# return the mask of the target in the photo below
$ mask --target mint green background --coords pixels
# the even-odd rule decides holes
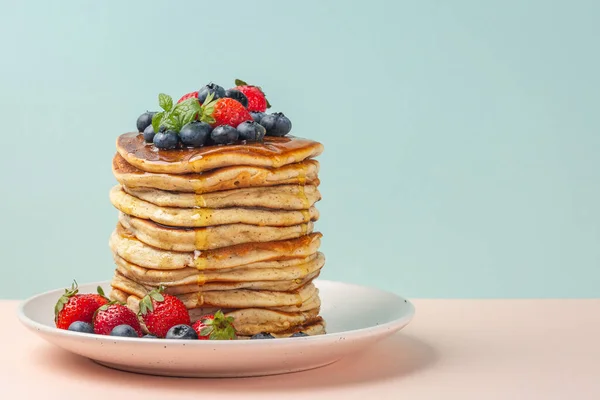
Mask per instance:
[[[156,108],[156,94],[162,91],[178,96],[212,80],[228,87],[236,76],[263,86],[273,104],[293,120],[295,134],[323,141],[321,222],[317,226],[325,234],[323,249],[329,259],[322,277],[372,285],[412,297],[592,297],[600,295],[600,112],[599,1],[177,1],[74,1],[2,1],[0,16],[0,116],[2,122],[0,260],[0,297],[19,298],[69,284],[74,277],[81,282],[111,278],[113,267],[107,241],[118,216],[108,200],[108,191],[115,182],[110,169],[116,135],[135,128],[135,120],[143,110]]]

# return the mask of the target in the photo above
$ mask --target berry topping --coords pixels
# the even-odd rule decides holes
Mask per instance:
[[[201,88],[198,92],[197,98],[200,103],[204,104],[206,99],[210,93],[212,94],[214,99],[224,98],[226,95],[225,89],[218,85],[211,82],[207,85]]]
[[[204,122],[197,121],[193,121],[184,126],[179,133],[180,140],[185,146],[196,147],[200,147],[205,145],[210,137],[210,134],[213,128],[208,124]]]
[[[241,123],[247,120],[252,120],[252,117],[246,108],[238,101],[230,98],[223,98],[216,100],[215,104],[206,105],[205,111],[208,116],[213,118],[215,121],[210,124],[214,127],[224,125],[237,126]]]
[[[110,335],[111,336],[132,337],[139,337],[139,336],[135,329],[128,325],[124,324],[115,327],[111,330]]]
[[[261,125],[254,121],[245,121],[236,127],[239,133],[239,139],[249,141],[262,141],[266,133],[266,129]]]
[[[198,91],[194,91],[186,94],[180,98],[177,102],[177,104],[184,102],[185,100],[192,99],[197,99],[198,97]]]
[[[215,128],[211,133],[211,141],[215,144],[229,144],[233,143],[237,141],[239,137],[239,133],[236,129],[231,126],[227,125],[223,125]]]
[[[155,135],[155,132],[153,127],[151,123],[143,132],[143,135],[145,142],[150,143],[152,143]]]
[[[76,321],[69,325],[68,330],[71,331],[85,333],[94,333],[93,326],[89,323],[81,321]]]
[[[151,125],[153,116],[154,116],[155,112],[146,112],[138,117],[136,124],[137,126],[138,132],[144,132],[145,129],[150,125]]]
[[[109,335],[116,326],[123,325],[128,325],[132,327],[140,337],[142,333],[141,327],[137,315],[125,305],[115,302],[111,302],[99,308],[95,314],[93,321],[94,331],[96,334]]]
[[[264,112],[250,112],[250,113],[252,117],[255,122],[260,123],[261,119],[266,115]]]
[[[245,82],[236,78],[235,82],[236,86],[234,89],[238,90],[244,94],[248,98],[248,103],[247,107],[249,111],[265,112],[267,108],[271,107],[264,93],[260,87],[256,86],[249,85]]]
[[[262,332],[252,336],[251,339],[274,339],[274,336],[269,333],[263,332]]]
[[[180,325],[190,325],[190,319],[188,311],[184,303],[178,298],[172,295],[163,293],[165,288],[162,286],[152,291],[139,302],[140,314],[148,331],[152,334],[160,338],[165,337],[167,333],[173,326]]]
[[[211,340],[230,340],[237,339],[236,331],[233,325],[234,317],[226,317],[220,310],[213,314],[204,316],[193,324],[193,328],[197,334],[198,338],[202,340],[210,339]]]
[[[166,334],[166,339],[198,339],[198,336],[194,329],[191,326],[182,324],[171,327]]]
[[[102,288],[98,287],[98,294],[79,294],[78,286],[75,280],[70,289],[65,289],[65,293],[59,298],[55,306],[55,323],[57,328],[66,330],[76,321],[91,323],[95,312],[102,306],[108,303],[108,299],[104,295]]]
[[[234,89],[230,89],[226,90],[225,95],[224,97],[229,98],[236,100],[241,103],[244,107],[248,107],[248,99],[241,91]]]
[[[297,332],[290,336],[293,338],[298,337],[308,337],[309,335],[303,332]]]
[[[166,130],[168,131],[160,132],[156,133],[153,139],[153,142],[156,147],[160,149],[175,149],[179,142],[179,137],[176,131],[170,130]]]
[[[282,113],[278,112],[278,113],[269,114],[264,116],[261,120],[260,124],[265,127],[267,136],[285,136],[291,131],[292,125],[291,121]]]

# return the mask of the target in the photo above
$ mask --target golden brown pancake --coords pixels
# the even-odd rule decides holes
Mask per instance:
[[[161,173],[147,173],[129,164],[118,152],[113,159],[112,170],[115,177],[119,183],[130,188],[153,188],[168,191],[188,192],[201,194],[211,192],[229,190],[238,188],[259,187],[267,187],[285,184],[295,184],[300,185],[309,184],[317,186],[321,183],[317,177],[320,166],[317,160],[306,160],[299,163],[286,165],[278,169],[248,166],[235,166],[222,168],[197,174],[193,173],[181,175]]]
[[[226,208],[222,209],[162,207],[139,199],[126,193],[118,184],[110,192],[110,199],[115,208],[126,214],[140,218],[150,220],[163,225],[174,227],[208,227],[233,224],[244,224],[262,226],[292,226],[318,220],[319,212],[314,206],[306,210],[274,210],[254,208]]]
[[[197,250],[208,250],[246,243],[259,242],[260,243],[298,238],[312,232],[314,227],[313,222],[293,226],[283,227],[260,226],[243,224],[235,224],[201,228],[174,228],[158,224],[151,221],[130,216],[119,212],[119,222],[139,240],[149,245],[160,249],[184,252],[193,252]]]
[[[197,173],[230,166],[249,166],[277,168],[290,164],[297,163],[321,154],[323,150],[323,145],[316,141],[291,136],[281,137],[266,136],[263,143],[258,142],[220,146],[208,146],[197,148],[187,148],[171,150],[158,150],[152,145],[145,142],[141,133],[131,132],[119,136],[116,144],[118,153],[130,164],[143,171],[155,173],[185,174],[192,173]]]
[[[322,198],[317,187],[313,185],[280,185],[278,186],[245,188],[200,194],[181,192],[176,192],[147,188],[130,188],[126,186],[121,187],[126,193],[139,199],[163,207],[186,208],[213,208],[217,209],[234,207],[251,208],[263,208],[281,210],[307,210]]]
[[[186,305],[187,308],[209,307],[216,307],[224,309],[235,308],[249,308],[253,307],[266,308],[291,307],[301,308],[303,303],[313,300],[313,296],[318,296],[318,290],[311,281],[296,290],[287,292],[279,291],[238,289],[206,291],[202,286],[197,286],[198,290],[192,293],[186,293],[177,295]],[[150,291],[147,286],[138,283],[118,273],[116,273],[111,282],[111,286],[132,295],[142,298]]]
[[[109,239],[109,246],[113,252],[128,261],[135,264],[148,269],[166,270],[181,269],[189,267],[206,270],[227,269],[260,262],[298,258],[302,259],[314,254],[319,250],[322,234],[318,232],[292,239],[278,241],[245,243],[217,249],[191,252],[179,252],[163,250],[144,244],[119,223]]]
[[[266,282],[302,280],[320,270],[326,262],[323,253],[317,253],[303,259],[299,258],[279,261],[269,261],[250,264],[235,268],[214,270],[206,270],[189,267],[181,269],[165,270],[158,270],[145,268],[132,263],[116,255],[113,255],[118,271],[123,275],[138,283],[145,285],[158,286],[203,285],[210,282],[219,282],[223,283],[234,282],[253,282],[257,281]]]

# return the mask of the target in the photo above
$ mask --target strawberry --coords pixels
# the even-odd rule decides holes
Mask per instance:
[[[248,103],[247,110],[254,112],[265,112],[267,108],[271,107],[264,93],[261,88],[257,86],[249,85],[245,82],[241,80],[237,79],[235,81],[236,87],[233,89],[241,91],[248,99]]]
[[[55,306],[55,323],[57,328],[66,330],[74,322],[79,321],[88,323],[92,322],[94,314],[98,308],[108,303],[108,299],[104,295],[102,288],[98,287],[98,294],[79,294],[79,289],[75,280],[70,289],[65,289],[65,293],[59,298]]]
[[[179,103],[180,103],[188,99],[193,98],[198,98],[198,91],[193,91],[195,92],[191,92],[184,95],[176,102]]]
[[[214,314],[205,315],[195,322],[192,327],[196,331],[199,340],[230,340],[237,339],[236,331],[233,325],[234,317],[225,317],[222,311],[219,310]]]
[[[180,299],[172,295],[164,294],[164,288],[161,284],[157,289],[153,290],[141,300],[139,304],[140,314],[148,331],[152,334],[160,338],[164,338],[171,327],[177,325],[190,325],[190,317],[186,306]]]
[[[242,104],[235,100],[230,98],[219,98],[212,104],[207,104],[205,108],[205,113],[214,120],[214,123],[211,119],[211,126],[214,127],[226,125],[236,127],[245,121],[253,121],[252,117],[246,108]]]
[[[137,316],[133,311],[123,304],[116,302],[110,302],[99,308],[95,314],[93,320],[94,333],[104,335],[109,335],[114,328],[119,325],[130,325],[138,334],[138,336],[142,336],[142,330]]]

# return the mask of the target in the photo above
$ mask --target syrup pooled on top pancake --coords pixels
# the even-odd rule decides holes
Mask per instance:
[[[277,168],[290,164],[297,163],[309,158],[315,157],[321,154],[323,150],[323,145],[315,141],[291,136],[281,137],[266,136],[263,142],[250,142],[238,144],[167,150],[159,150],[145,142],[142,134],[132,132],[121,135],[117,140],[117,151],[128,163],[145,172],[178,174],[197,173],[218,168],[238,165]]]

